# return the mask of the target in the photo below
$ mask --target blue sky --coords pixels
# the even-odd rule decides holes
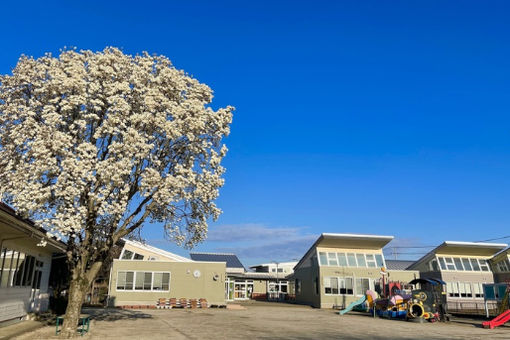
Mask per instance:
[[[202,251],[232,251],[238,253],[246,265],[266,261],[299,258],[321,232],[373,233],[395,235],[401,245],[433,245],[445,240],[476,241],[508,235],[510,219],[510,58],[510,3],[502,1],[309,1],[233,2],[168,1],[76,2],[27,1],[4,3],[0,25],[3,34],[0,55],[0,73],[9,73],[20,54],[39,56],[66,46],[95,50],[114,45],[131,54],[147,51],[168,56],[177,68],[186,70],[215,90],[214,106],[235,105],[236,109],[231,135],[226,141],[230,151],[224,163],[227,169],[226,182],[217,203],[225,212],[210,228],[210,239],[195,249]],[[155,245],[182,254],[188,253],[162,240],[161,227],[152,225],[145,228],[143,235]],[[399,258],[420,256],[416,254],[401,254]]]

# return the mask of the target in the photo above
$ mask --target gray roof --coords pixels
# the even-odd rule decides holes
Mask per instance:
[[[195,252],[190,254],[191,259],[195,261],[214,262],[226,262],[226,268],[240,268],[246,270],[238,258],[235,254],[227,253],[203,253]]]
[[[388,259],[384,262],[386,262],[386,266],[388,270],[404,270],[408,269],[408,267],[415,263],[415,261],[395,260],[388,260]]]

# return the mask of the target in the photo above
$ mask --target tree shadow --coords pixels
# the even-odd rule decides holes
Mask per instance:
[[[147,319],[154,317],[150,314],[148,314],[138,310],[129,310],[114,308],[83,308],[82,313],[90,315],[90,320],[103,321],[107,321],[111,322],[121,320]]]

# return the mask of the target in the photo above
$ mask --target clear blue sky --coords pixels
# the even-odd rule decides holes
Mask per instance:
[[[175,64],[215,89],[214,106],[234,105],[237,109],[228,146],[226,183],[218,203],[225,213],[211,226],[211,239],[196,249],[204,251],[236,251],[247,265],[262,261],[298,259],[321,232],[373,233],[395,235],[401,245],[437,244],[445,240],[474,241],[510,235],[510,22],[508,18],[510,3],[503,1],[307,1],[233,2],[165,1],[75,2],[26,1],[3,3],[0,27],[3,34],[0,52],[0,73],[9,73],[21,53],[37,56],[68,46],[96,50],[109,46],[121,47],[127,54],[145,51],[167,55]],[[161,241],[162,235],[157,226],[149,226],[143,234],[156,245],[184,255],[188,252]]]

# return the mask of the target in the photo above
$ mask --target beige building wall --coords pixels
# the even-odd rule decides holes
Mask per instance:
[[[254,279],[253,282],[253,293],[262,294],[263,294],[267,293],[267,281],[265,280],[258,280]]]
[[[318,286],[320,284],[319,269],[315,250],[314,248],[307,256],[299,267],[295,268],[292,277],[294,283],[296,299],[296,303],[310,305],[319,308],[320,306],[320,290]],[[300,291],[297,288],[297,280],[299,281]]]
[[[111,304],[115,306],[128,305],[154,305],[159,298],[182,298],[192,299],[206,298],[209,304],[225,305],[225,277],[226,267],[225,263],[217,262],[178,262],[158,261],[114,260],[111,271],[110,290]],[[125,291],[116,289],[118,276],[118,271],[137,271],[170,272],[170,282],[169,291]],[[196,278],[194,274],[198,269],[200,276]]]

